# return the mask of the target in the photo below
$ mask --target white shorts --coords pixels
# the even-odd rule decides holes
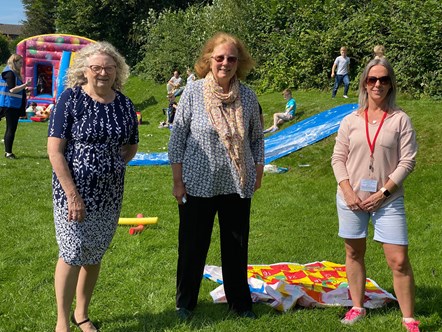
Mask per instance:
[[[408,245],[408,235],[403,197],[399,197],[393,201],[379,208],[376,212],[352,211],[346,204],[343,198],[337,195],[337,208],[339,223],[339,230],[338,235],[343,238],[348,239],[357,239],[366,238],[368,233],[368,225],[370,216],[374,227],[374,240],[382,243],[402,245]]]

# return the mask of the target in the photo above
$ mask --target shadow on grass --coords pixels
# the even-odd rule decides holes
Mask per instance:
[[[178,318],[176,312],[173,308],[159,313],[151,313],[147,312],[137,315],[138,324],[113,329],[113,331],[120,332],[161,331],[176,330],[196,330],[207,329],[208,327],[213,325],[214,330],[216,325],[224,321],[234,321],[240,319],[247,323],[248,318],[239,318],[235,315],[228,312],[227,304],[217,304],[207,301],[199,301],[191,319],[185,322],[181,322]],[[256,303],[254,309],[258,315],[258,319],[261,314],[266,314],[263,310],[275,312],[267,306],[257,308]],[[126,316],[115,317],[114,322],[131,320],[133,318],[126,315]]]
[[[301,110],[301,111],[298,110],[295,114],[294,118],[295,122],[299,122],[302,117],[305,113],[305,112]]]
[[[154,96],[152,96],[145,100],[140,103],[134,103],[135,109],[138,111],[142,111],[146,108],[153,105],[157,105],[158,103],[158,102]]]
[[[22,154],[17,154],[17,158],[20,159],[40,160],[49,160],[49,157],[45,154],[37,154],[39,155],[33,154],[29,154],[26,153]]]

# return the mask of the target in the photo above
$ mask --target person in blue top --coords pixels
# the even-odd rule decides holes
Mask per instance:
[[[280,125],[284,123],[285,122],[291,121],[294,117],[296,109],[296,102],[294,98],[292,97],[292,93],[290,89],[285,89],[282,94],[287,101],[285,109],[285,112],[281,113],[274,113],[273,116],[273,125],[268,128],[263,132],[265,133],[274,132],[278,130],[278,125]]]
[[[25,116],[26,98],[26,89],[30,83],[30,80],[24,83],[21,74],[21,70],[23,66],[23,57],[17,54],[12,54],[7,61],[7,65],[2,72],[0,78],[0,120],[4,115],[6,118],[6,129],[4,137],[5,151],[5,157],[9,159],[16,159],[16,156],[12,152],[12,148],[20,116]]]
[[[338,89],[342,82],[344,85],[344,93],[343,97],[348,99],[348,93],[350,82],[349,77],[349,73],[350,59],[347,55],[347,47],[344,46],[340,48],[340,53],[341,55],[336,58],[332,67],[331,73],[331,77],[336,79],[334,85],[332,92],[332,98],[335,97]]]

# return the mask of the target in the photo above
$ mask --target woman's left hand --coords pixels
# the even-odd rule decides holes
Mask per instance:
[[[385,199],[385,197],[381,191],[379,191],[373,194],[361,203],[360,202],[360,207],[365,211],[369,212],[373,212],[375,211],[381,206]]]

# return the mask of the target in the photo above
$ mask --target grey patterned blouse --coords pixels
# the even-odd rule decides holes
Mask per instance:
[[[245,137],[245,157],[247,177],[245,187],[241,188],[238,174],[224,146],[210,120],[204,106],[203,89],[204,78],[187,85],[179,101],[168,148],[169,163],[181,163],[183,180],[188,194],[200,197],[210,197],[227,194],[237,193],[243,198],[249,198],[253,197],[256,174],[255,165],[264,163],[264,144],[262,128],[259,115],[258,101],[254,91],[240,83],[240,96],[244,115]]]

